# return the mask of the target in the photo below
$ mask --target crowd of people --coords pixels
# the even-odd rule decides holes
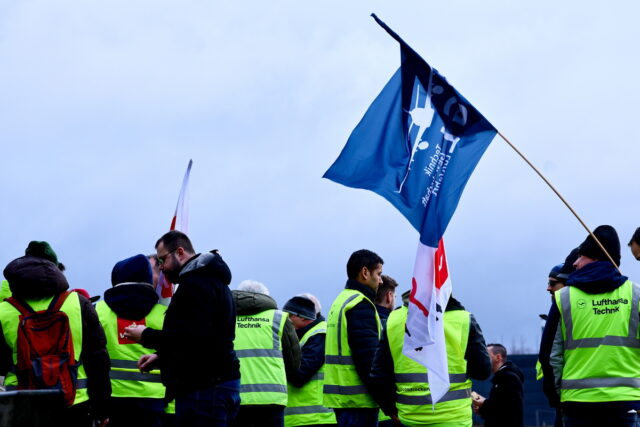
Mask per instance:
[[[403,293],[401,307],[395,307],[397,282],[383,273],[384,259],[368,249],[358,250],[347,259],[347,283],[323,316],[321,302],[308,292],[292,296],[280,310],[265,284],[247,280],[231,291],[231,271],[217,251],[197,253],[186,234],[172,230],[157,240],[154,255],[134,255],[115,264],[111,276],[112,286],[98,302],[81,289],[70,290],[61,265],[49,243],[33,241],[23,255],[6,265],[0,295],[0,375],[5,375],[5,390],[58,389],[60,410],[52,422],[62,426],[234,426],[393,426],[408,425],[471,426],[473,411],[483,418],[486,426],[523,426],[523,373],[507,358],[507,349],[499,343],[486,344],[479,323],[452,295],[443,314],[450,388],[436,404],[431,399],[426,368],[402,353],[410,292]],[[635,425],[640,398],[639,288],[619,272],[620,243],[614,227],[602,226],[570,253],[564,263],[550,270],[548,288],[553,300],[540,346],[539,363],[543,387],[551,405],[557,409],[556,426]],[[161,304],[156,289],[162,275],[177,287],[168,305]],[[485,380],[492,375],[492,389],[486,398],[472,391],[472,379]],[[640,227],[628,244],[634,256],[640,260]]]

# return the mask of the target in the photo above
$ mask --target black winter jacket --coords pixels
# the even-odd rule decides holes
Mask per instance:
[[[376,353],[371,372],[372,393],[374,398],[387,415],[397,414],[395,403],[397,397],[394,370],[394,364],[389,345],[386,327]],[[464,357],[467,362],[467,376],[473,379],[484,380],[491,375],[491,363],[482,332],[472,313],[470,319],[470,327],[466,351]],[[445,311],[465,310],[461,303],[454,298],[450,297]]]
[[[79,360],[84,366],[87,376],[87,388],[91,413],[95,419],[103,419],[109,416],[109,409],[108,405],[111,393],[111,385],[109,377],[110,362],[106,347],[106,338],[94,307],[89,300],[79,295],[82,323],[82,348]],[[4,276],[9,282],[12,295],[19,300],[47,298],[68,290],[69,286],[65,277],[55,264],[47,260],[27,255],[16,259],[7,265],[4,271]],[[11,349],[4,340],[0,340],[0,375],[4,375],[13,367]],[[2,332],[0,324],[0,337]]]
[[[373,304],[375,300],[376,292],[370,288],[354,280],[348,280],[344,288],[358,291],[364,295],[370,302],[362,301],[346,312],[347,328],[347,337],[352,356],[353,361],[356,371],[367,389],[370,389],[370,379],[369,375],[379,340],[378,328],[376,320],[376,310]]]
[[[324,363],[325,355],[325,351],[326,333],[317,333],[309,338],[301,348],[301,356],[300,367],[288,377],[288,381],[293,385],[297,387],[303,387],[318,371]],[[319,323],[326,320],[318,313],[316,320],[305,327],[295,330],[300,340],[308,331]]]
[[[508,360],[494,375],[491,381],[493,385],[489,395],[480,408],[479,413],[485,420],[485,427],[519,427],[524,426],[523,411],[523,386],[524,376],[521,370],[516,365]]]
[[[195,255],[181,269],[178,280],[179,286],[166,312],[163,328],[160,332],[149,328],[144,330],[141,342],[145,347],[157,349],[160,360],[162,380],[166,387],[168,396],[179,396],[192,392],[208,388],[222,382],[239,379],[239,363],[234,351],[235,325],[236,310],[228,285],[231,280],[231,273],[227,265],[216,251]]]
[[[262,312],[266,310],[277,309],[277,304],[275,300],[268,295],[252,292],[234,290],[232,293],[238,315],[253,315]],[[294,326],[288,317],[284,325],[282,338],[283,358],[287,379],[294,375],[300,366],[300,348],[298,338]]]

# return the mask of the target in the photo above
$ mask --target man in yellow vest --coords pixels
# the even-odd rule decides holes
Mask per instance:
[[[285,412],[285,426],[332,425],[336,424],[335,416],[333,410],[323,406],[324,362],[326,331],[326,322],[316,307],[315,297],[306,295],[299,295],[292,298],[284,304],[283,311],[289,313],[289,318],[293,324],[300,342],[301,350],[301,359],[300,368],[288,377],[288,403]]]
[[[377,426],[379,409],[369,390],[370,382],[369,375],[372,363],[379,341],[381,329],[381,323],[374,304],[377,288],[382,282],[382,272],[383,260],[374,252],[365,249],[353,252],[347,263],[347,274],[348,278],[345,288],[334,301],[328,314],[325,360],[324,406],[334,409],[338,426]]]
[[[390,315],[373,363],[371,375],[373,393],[382,410],[395,421],[407,426],[437,425],[443,427],[459,427],[472,425],[471,394],[471,379],[484,380],[491,375],[491,363],[482,332],[474,317],[452,295],[449,299],[444,316],[444,326],[449,370],[450,388],[443,398],[433,407],[429,390],[427,371],[425,367],[402,354],[408,308],[409,291],[403,294],[403,307],[393,311]]]
[[[300,366],[300,349],[294,327],[287,313],[277,309],[276,301],[269,296],[269,292],[265,285],[259,282],[247,280],[240,283],[237,290],[232,291],[237,310],[236,323],[236,337],[234,343],[235,350],[240,362],[240,408],[233,425],[237,427],[280,427],[284,425],[284,410],[288,402],[287,389],[287,377],[293,374]]]
[[[69,426],[91,426],[95,420],[100,426],[108,422],[111,387],[109,376],[110,363],[106,347],[105,336],[94,308],[90,301],[74,291],[67,295],[60,309],[67,317],[72,341],[74,357],[74,365],[78,366],[75,398],[72,405],[64,410],[60,424],[51,419],[52,425]],[[25,256],[15,259],[7,265],[3,272],[9,283],[12,296],[35,311],[45,310],[56,300],[68,291],[69,285],[61,270],[56,254],[47,242],[32,241],[25,252]],[[5,384],[7,390],[14,390],[23,386],[15,372],[17,361],[20,311],[7,301],[0,302],[0,371],[0,375],[6,375]]]
[[[160,374],[157,370],[146,373],[140,372],[137,367],[137,362],[142,355],[148,353],[148,349],[124,336],[125,328],[132,325],[142,325],[159,330],[162,329],[166,307],[157,303],[158,296],[153,288],[151,266],[147,257],[141,254],[117,262],[112,270],[111,279],[113,287],[104,293],[104,300],[97,303],[96,310],[107,337],[107,345],[112,367],[110,374],[112,387],[112,393],[110,426],[115,427],[135,426],[140,427],[160,427],[165,406],[165,388],[162,384]]]
[[[627,279],[617,268],[620,262],[620,243],[616,230],[607,224],[596,228],[593,233],[605,248],[606,254],[590,235],[578,248],[579,257],[574,264],[576,271],[570,274],[565,287],[555,294],[555,303],[551,308],[543,335],[539,357],[544,375],[543,388],[552,406],[561,404],[565,425],[586,426],[604,425],[611,426],[636,426],[636,410],[640,409],[640,342],[638,333],[640,294],[640,287]],[[615,264],[610,263],[608,252]]]

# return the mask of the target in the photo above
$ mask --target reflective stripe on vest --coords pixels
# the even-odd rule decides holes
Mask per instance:
[[[323,404],[327,407],[334,408],[377,408],[378,406],[366,389],[355,368],[348,341],[346,313],[362,301],[369,303],[376,320],[378,336],[381,330],[381,323],[375,305],[359,291],[348,289],[344,289],[334,301],[328,314],[325,353],[325,378]]]
[[[588,294],[573,286],[566,287],[555,294],[555,302],[561,314],[561,330],[564,343],[564,363],[561,384],[561,402],[590,402],[635,401],[640,400],[640,341],[638,337],[640,287],[627,280],[623,285],[609,292],[600,294]]]
[[[136,365],[140,356],[152,352],[140,344],[123,339],[120,335],[121,331],[118,325],[118,315],[103,301],[96,303],[96,311],[105,333],[107,341],[107,349],[111,362],[110,376],[112,389],[112,397],[125,398],[143,398],[162,399],[165,395],[165,387],[161,384],[160,370],[153,370],[148,373],[141,373]],[[148,327],[158,330],[162,330],[166,306],[155,304],[144,319],[144,324]]]
[[[81,363],[82,337],[82,317],[79,297],[76,292],[71,292],[65,301],[60,310],[66,313],[69,320],[69,324],[74,348],[74,356],[78,365],[78,372],[74,405],[81,403],[88,400],[88,395],[86,389],[86,374]],[[0,302],[0,322],[2,326],[5,341],[12,351],[12,364],[17,365],[17,342],[19,319],[20,314],[18,310],[6,301]],[[39,311],[47,309],[54,297],[50,297],[39,300],[25,300],[34,311]],[[5,378],[5,386],[7,390],[16,390],[18,385],[17,378],[13,372],[8,372]]]
[[[285,409],[285,427],[310,425],[321,424],[335,424],[336,420],[333,410],[322,405],[323,403],[324,363],[320,368],[303,387],[296,387],[288,383],[288,403]],[[303,352],[304,347],[310,338],[317,335],[322,335],[324,340],[326,337],[326,321],[320,321],[306,332],[300,340],[300,346]]]
[[[403,348],[407,310],[406,306],[391,312],[387,322],[387,333],[389,348],[393,361],[397,393],[396,404],[400,420],[403,424],[410,425],[439,424],[447,422],[462,425],[471,425],[472,416],[471,407],[471,382],[466,373],[467,364],[464,358],[468,342],[470,323],[470,314],[463,310],[446,311],[444,315],[444,328],[448,362],[450,389],[434,407],[429,389],[427,369],[423,366],[403,354]]]
[[[289,315],[279,310],[272,309],[250,315],[238,315],[236,319],[236,325],[234,345],[235,352],[240,361],[241,384],[240,389],[241,405],[269,404],[282,405],[287,405],[287,389],[281,341],[285,323]]]

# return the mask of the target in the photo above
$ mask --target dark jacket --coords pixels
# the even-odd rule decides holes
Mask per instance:
[[[595,295],[612,291],[623,285],[627,281],[627,277],[622,275],[615,266],[608,261],[598,261],[590,263],[570,274],[566,282],[566,286],[574,286],[586,293]],[[555,301],[551,306],[542,336],[539,353],[539,359],[543,374],[543,390],[552,407],[560,407],[560,400],[557,385],[561,380],[557,377],[559,372],[554,372],[550,359],[554,342],[561,335],[560,326],[561,316]],[[565,402],[561,405],[564,412],[570,415],[574,413],[581,414],[590,411],[598,412],[605,411],[628,412],[626,411],[640,409],[640,402],[634,401],[617,401],[615,402]]]
[[[376,310],[380,319],[382,327],[384,328],[388,319],[389,315],[393,311],[387,308],[376,304]]]
[[[358,291],[364,295],[370,302],[362,301],[346,312],[347,328],[347,335],[349,346],[351,350],[353,361],[356,371],[366,387],[370,390],[370,379],[369,375],[379,340],[378,328],[376,320],[376,310],[373,304],[376,296],[376,292],[370,288],[354,280],[348,280],[344,288]]]
[[[111,310],[113,310],[118,317],[130,320],[140,320],[147,316],[157,303],[159,298],[152,285],[143,283],[123,283],[109,289],[104,294],[104,300]]]
[[[277,304],[275,300],[268,295],[252,292],[233,290],[232,294],[235,302],[238,315],[253,315],[262,312],[266,310],[277,309]],[[283,326],[282,345],[283,360],[287,377],[288,379],[297,371],[300,366],[300,348],[298,338],[294,327],[291,321],[287,317],[287,320]]]
[[[157,349],[160,360],[161,375],[169,396],[179,396],[192,392],[212,387],[219,383],[239,378],[239,363],[233,348],[233,341],[235,337],[235,307],[228,285],[231,280],[231,271],[216,250],[208,253],[198,254],[185,263],[179,274],[178,281],[179,285],[166,312],[163,328],[160,332],[149,328],[144,330],[141,343],[146,347]]]
[[[109,377],[110,362],[106,347],[106,339],[94,308],[90,301],[78,294],[80,304],[82,323],[82,348],[79,360],[84,366],[87,377],[87,388],[92,415],[97,419],[103,419],[107,417],[109,411],[108,404],[111,393],[111,385]],[[12,295],[20,300],[49,298],[60,293],[68,290],[69,286],[65,277],[55,264],[47,260],[31,256],[25,256],[17,259],[8,264],[4,271],[4,275],[9,282]],[[11,350],[4,340],[0,340],[0,375],[5,375],[12,366]],[[0,324],[0,337],[2,332]]]
[[[386,327],[376,353],[371,372],[372,393],[374,398],[387,415],[397,414],[395,403],[397,398],[393,359],[391,354]],[[466,351],[464,357],[467,362],[467,376],[473,379],[484,380],[491,375],[491,363],[482,332],[472,313],[470,319],[469,333]],[[445,311],[464,310],[463,306],[455,298],[450,297]]]
[[[326,333],[317,333],[309,338],[301,348],[301,356],[300,367],[288,377],[288,381],[293,385],[297,387],[302,387],[317,373],[324,363],[325,355],[325,351]],[[300,340],[308,331],[319,323],[326,320],[318,313],[316,320],[305,327],[295,330]]]
[[[480,408],[479,413],[485,420],[485,427],[515,427],[524,426],[523,409],[523,386],[524,376],[521,370],[516,365],[508,360],[494,375],[492,379],[492,387],[489,395]]]

